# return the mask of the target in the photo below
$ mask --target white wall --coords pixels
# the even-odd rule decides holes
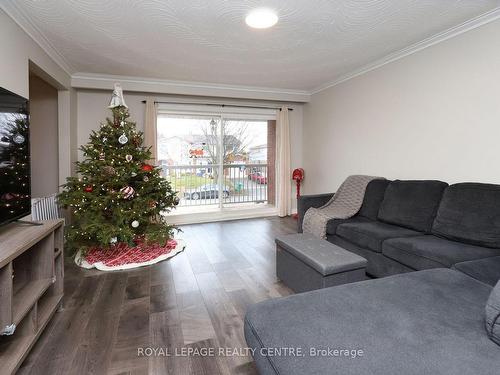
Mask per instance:
[[[448,182],[471,181],[500,183],[500,47],[500,21],[495,21],[338,85],[312,96],[311,102],[305,105],[303,146],[304,164],[306,171],[305,192],[310,193],[334,191],[349,174],[366,174],[405,179],[441,179]]]
[[[92,130],[97,130],[106,117],[110,117],[111,113],[107,107],[111,96],[112,88],[107,91],[97,90],[78,90],[77,95],[77,144],[79,146],[88,142],[89,135]],[[294,110],[290,112],[290,126],[291,148],[292,152],[291,161],[291,165],[292,169],[302,166],[302,132],[303,110],[302,104],[290,105]],[[144,127],[145,106],[142,102],[150,94],[125,92],[124,96],[131,115],[131,120],[137,122],[137,128],[142,131]],[[164,95],[154,95],[157,101],[168,100],[176,100],[180,99],[189,100],[189,97],[176,97]],[[294,208],[295,206],[295,187],[293,187],[292,196],[292,202]],[[228,103],[232,101],[227,99],[223,102]],[[81,158],[81,152],[78,157]],[[270,105],[268,101],[266,105]]]

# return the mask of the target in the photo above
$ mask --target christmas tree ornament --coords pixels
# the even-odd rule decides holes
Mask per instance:
[[[128,107],[125,102],[121,85],[122,84],[116,83],[114,85],[114,90],[108,108],[113,109],[113,108],[122,107],[128,108]]]
[[[132,220],[131,226],[134,228],[138,228],[139,226],[139,221],[135,220],[133,222]]]
[[[90,192],[89,193],[93,191],[93,187],[92,185],[88,185],[84,187],[84,191],[86,192]]]
[[[148,176],[144,176],[143,180],[144,182],[148,182],[149,181],[149,177]]]
[[[121,193],[124,199],[130,199],[134,197],[135,191],[133,187],[130,186],[126,186],[121,189],[120,188],[120,193]]]
[[[125,157],[125,158],[127,162],[131,162],[133,160],[133,156],[129,154],[128,153]]]
[[[125,144],[128,142],[128,137],[123,133],[119,138],[118,140],[120,144],[124,145]]]
[[[25,138],[24,136],[20,134],[16,134],[13,138],[13,141],[17,144],[21,144],[25,142]]]
[[[136,177],[137,175],[137,173],[136,172],[132,172],[131,175],[131,177]]]
[[[149,172],[153,170],[153,166],[152,166],[148,164],[143,164],[145,165],[142,165],[141,169],[144,171]]]
[[[102,169],[103,174],[107,176],[114,176],[116,174],[116,170],[111,166],[104,166]]]
[[[118,240],[117,237],[112,237],[110,240],[110,244],[112,244],[112,245],[117,243]]]
[[[103,137],[102,140],[103,143],[106,143],[107,141],[107,137]]]
[[[102,151],[99,155],[99,159],[100,161],[104,161],[105,159],[105,153],[103,152]]]

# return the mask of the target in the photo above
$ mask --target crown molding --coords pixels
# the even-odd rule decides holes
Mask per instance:
[[[359,76],[379,68],[385,65],[398,60],[427,48],[484,25],[494,21],[500,18],[500,6],[492,10],[452,28],[423,40],[403,49],[388,55],[382,58],[344,75],[335,80],[325,84],[321,85],[310,91],[311,95],[315,94]]]
[[[158,93],[188,95],[195,95],[249,99],[270,100],[308,103],[312,95],[318,93],[405,57],[496,20],[500,18],[500,6],[479,16],[465,22],[370,63],[352,71],[330,82],[321,85],[311,90],[296,90],[210,83],[201,82],[181,81],[125,76],[84,73],[73,73],[76,71],[65,58],[30,20],[28,16],[16,4],[14,0],[0,1],[0,8],[20,26],[42,49],[53,60],[71,77],[71,85],[76,88],[93,89],[112,89],[112,82],[121,81],[125,90],[149,93]]]
[[[310,93],[306,91],[281,89],[235,85],[217,84],[211,83],[157,79],[126,76],[86,73],[74,73],[71,79],[71,86],[75,88],[86,89],[102,89],[107,90],[112,89],[114,82],[120,82],[124,90],[148,93],[189,95],[200,96],[225,97],[248,99],[268,100],[290,102],[304,103],[310,101]]]
[[[0,4],[0,8],[30,37],[38,44],[43,51],[70,76],[75,71],[63,55],[59,53],[55,47],[51,43],[38,28],[34,25],[26,14],[16,5],[15,1],[2,1]]]

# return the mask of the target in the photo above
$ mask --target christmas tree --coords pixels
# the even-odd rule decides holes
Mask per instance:
[[[134,122],[129,121],[129,112],[122,95],[121,88],[116,84],[110,106],[114,118],[107,118],[99,130],[91,133],[89,143],[79,148],[83,152],[84,160],[76,163],[76,171],[79,177],[69,177],[58,199],[62,207],[69,208],[73,215],[72,225],[67,230],[68,245],[74,250],[86,251],[97,247],[103,251],[111,249],[118,243],[126,243],[132,247],[139,243],[163,246],[172,238],[175,228],[165,223],[161,213],[169,212],[177,203],[177,197],[169,182],[161,177],[159,169],[149,163],[152,156],[150,150],[142,146],[143,134],[137,131]]]

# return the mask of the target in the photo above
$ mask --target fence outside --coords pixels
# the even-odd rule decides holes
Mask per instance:
[[[178,192],[178,196],[180,200],[179,207],[219,205],[221,200],[223,204],[252,203],[259,204],[268,202],[269,186],[268,164],[224,164],[222,169],[223,173],[220,186],[218,175],[221,165],[211,165],[204,165],[163,166],[163,177],[171,183],[173,189]]]

